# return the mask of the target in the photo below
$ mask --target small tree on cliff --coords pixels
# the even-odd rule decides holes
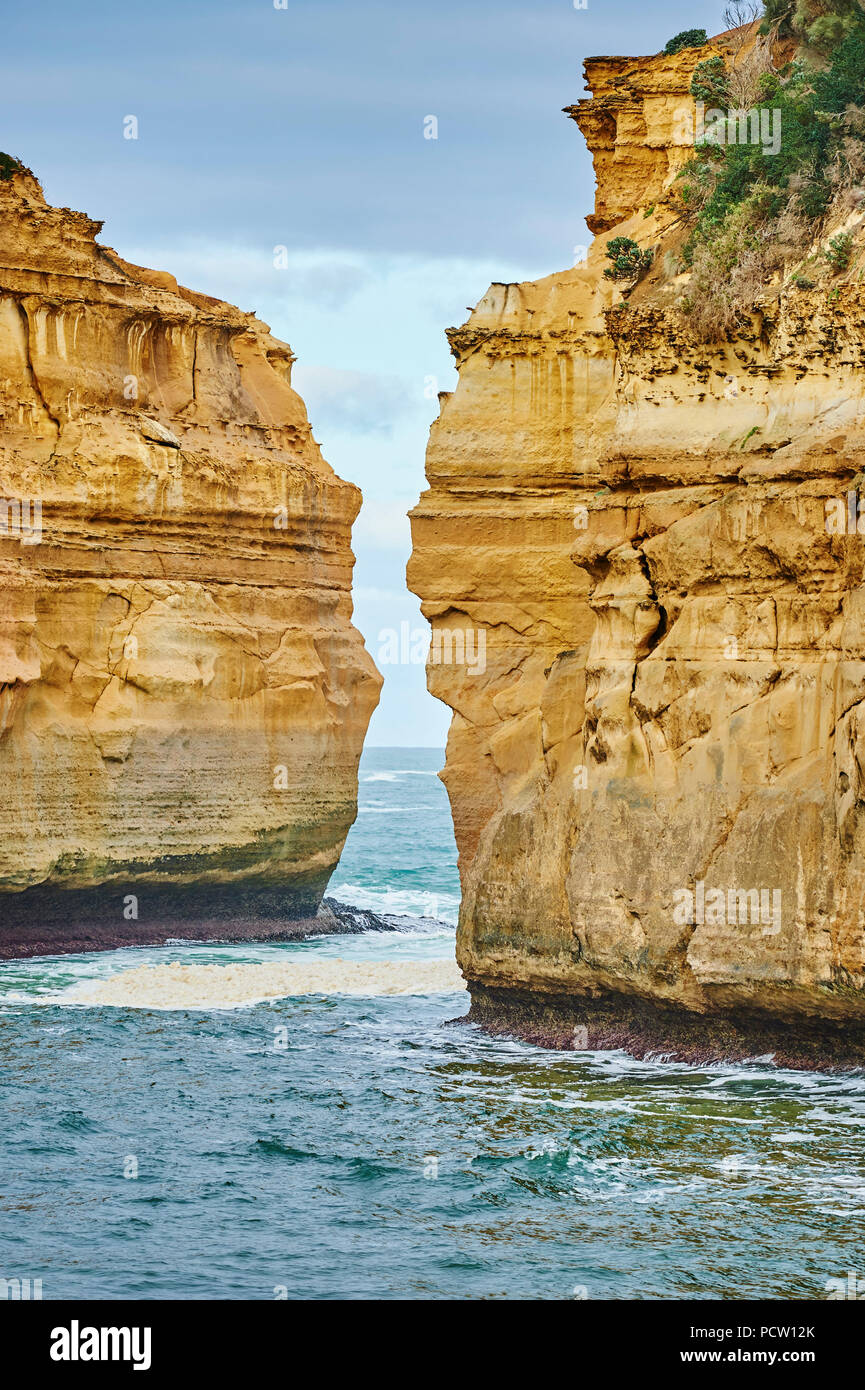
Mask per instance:
[[[604,276],[614,281],[634,279],[646,271],[652,263],[652,251],[641,251],[637,243],[630,238],[620,236],[613,239],[606,244],[606,255],[613,263],[604,270]]]

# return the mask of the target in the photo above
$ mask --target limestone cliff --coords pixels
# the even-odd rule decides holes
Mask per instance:
[[[408,579],[434,629],[474,628],[486,635],[485,671],[442,660],[428,667],[429,689],[454,709],[443,776],[453,808],[463,890],[457,950],[479,1020],[563,1045],[613,1045],[732,1057],[765,1050],[797,1061],[865,1058],[865,552],[852,501],[865,467],[865,340],[861,214],[849,214],[854,251],[849,269],[818,289],[779,279],[739,337],[712,345],[696,342],[671,304],[685,277],[665,274],[663,251],[679,236],[671,183],[686,159],[694,108],[688,81],[705,48],[652,59],[597,58],[585,64],[592,99],[569,109],[590,143],[599,183],[592,228],[600,232],[584,264],[534,283],[492,285],[464,326],[449,333],[460,379],[431,429],[426,490],[412,515],[414,546]],[[654,269],[628,300],[603,274],[606,242],[622,234],[655,251]]]
[[[280,923],[314,914],[356,812],[357,763],[381,681],[352,623],[350,528],[360,506],[360,490],[336,477],[321,457],[301,400],[290,385],[293,355],[255,316],[179,286],[172,276],[133,266],[94,240],[102,225],[77,212],[49,207],[30,172],[14,167],[0,183],[0,881],[0,944],[6,950],[112,940],[158,940],[160,922],[182,927],[184,935],[278,931]]]

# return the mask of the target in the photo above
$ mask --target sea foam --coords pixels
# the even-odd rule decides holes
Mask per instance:
[[[132,968],[103,979],[85,981],[44,1002],[94,1006],[161,1009],[206,1009],[243,1007],[265,1000],[308,995],[350,995],[373,996],[451,993],[466,988],[456,962],[448,959],[427,961],[349,961],[338,959],[320,959],[293,963],[213,965],[170,964]]]

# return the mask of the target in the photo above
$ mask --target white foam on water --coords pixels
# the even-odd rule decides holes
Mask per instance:
[[[406,916],[435,919],[455,925],[458,917],[460,902],[458,896],[445,892],[437,893],[433,890],[382,888],[374,888],[347,882],[341,882],[329,888],[329,895],[347,906],[372,911],[380,915]]]
[[[81,982],[57,995],[40,997],[41,1003],[97,1007],[204,1010],[243,1007],[267,1000],[308,995],[348,995],[371,996],[440,994],[464,990],[465,985],[455,961],[450,959],[398,961],[353,961],[309,957],[292,963],[205,965],[184,964],[180,962],[124,970],[109,977]]]

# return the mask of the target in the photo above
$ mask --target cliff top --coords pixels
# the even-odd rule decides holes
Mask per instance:
[[[605,312],[653,307],[672,311],[698,341],[734,336],[761,305],[786,289],[832,297],[861,276],[865,217],[865,13],[857,0],[833,0],[837,23],[830,31],[813,19],[811,0],[804,0],[798,31],[767,2],[765,16],[670,52],[641,56],[599,56],[585,60],[585,82],[593,95],[563,109],[579,126],[592,155],[596,178],[595,208],[585,221],[597,240],[588,248],[575,247],[575,268],[501,296],[495,289],[480,302],[465,328],[451,336],[459,352],[476,331],[486,331],[516,312],[520,323],[556,321],[558,293],[568,284],[570,319],[588,332],[603,332]]]
[[[29,168],[12,156],[0,154],[0,214],[3,220],[3,235],[0,241],[0,269],[83,278],[107,285],[131,285],[160,292],[159,302],[163,312],[188,316],[188,306],[205,314],[214,314],[235,331],[270,335],[270,327],[251,312],[245,312],[228,303],[182,286],[171,273],[149,269],[126,261],[113,248],[95,241],[105,222],[72,209],[54,207],[46,201],[40,180]],[[267,350],[283,355],[288,363],[296,360],[287,345],[271,338]],[[180,302],[172,305],[166,295]]]

